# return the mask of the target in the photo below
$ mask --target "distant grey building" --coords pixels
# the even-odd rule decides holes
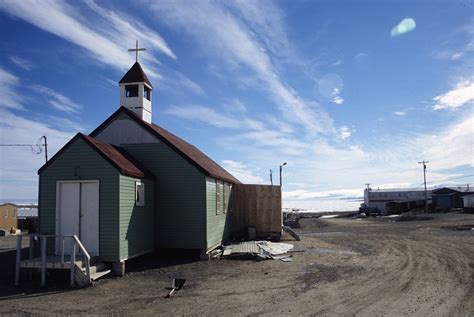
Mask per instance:
[[[474,194],[474,190],[468,186],[458,186],[446,187],[438,188],[432,191],[433,202],[433,206],[435,210],[441,210],[453,208],[461,208],[465,207],[463,197],[468,196]],[[470,201],[467,198],[466,202]]]
[[[424,189],[374,189],[370,188],[364,190],[364,204],[371,208],[376,208],[380,210],[382,214],[402,212],[417,208],[423,208],[425,203],[425,194]],[[428,190],[427,194],[428,198],[428,204],[431,204],[431,190]]]
[[[26,230],[30,233],[34,233],[37,232],[38,226],[38,205],[19,205],[17,211],[17,228],[22,230]]]

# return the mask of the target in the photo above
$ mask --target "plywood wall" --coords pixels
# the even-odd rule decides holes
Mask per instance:
[[[233,229],[238,233],[245,233],[248,227],[255,227],[256,231],[257,237],[277,236],[281,236],[282,216],[281,190],[279,186],[263,185],[255,185],[235,184],[233,191]]]

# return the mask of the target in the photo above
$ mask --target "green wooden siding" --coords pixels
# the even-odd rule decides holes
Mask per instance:
[[[206,201],[205,176],[194,166],[163,142],[158,143],[136,144],[122,144],[121,146],[150,171],[155,177],[155,245],[159,248],[178,248],[203,249],[207,248],[206,229]]]
[[[219,244],[224,240],[230,236],[231,230],[231,213],[227,212],[225,213],[221,212],[217,212],[216,193],[216,180],[212,178],[206,178],[206,195],[207,217],[207,223],[206,227],[207,233],[207,248],[213,247]],[[224,200],[223,192],[221,196],[222,200],[222,206],[224,206],[223,200]]]
[[[153,182],[149,180],[143,179],[142,180],[122,175],[120,175],[120,226],[119,230],[120,234],[120,257],[122,260],[146,253],[154,250],[154,218],[153,197],[154,195]],[[136,182],[141,182],[145,184],[145,206],[135,206],[135,186]]]
[[[43,234],[55,234],[56,208],[56,182],[62,180],[80,180],[75,174],[75,168],[80,166],[80,179],[87,180],[99,180],[99,255],[102,260],[111,261],[119,260],[118,222],[119,218],[119,172],[87,144],[82,139],[78,139],[42,172],[39,178],[39,218],[40,232]]]

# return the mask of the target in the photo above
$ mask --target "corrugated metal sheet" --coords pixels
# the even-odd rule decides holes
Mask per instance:
[[[38,209],[36,208],[18,208],[17,211],[17,218],[27,218],[38,217]]]
[[[242,243],[225,246],[224,255],[227,255],[239,253],[252,254],[256,254],[260,253],[260,248],[256,243],[255,241],[251,241],[249,242],[242,242]]]

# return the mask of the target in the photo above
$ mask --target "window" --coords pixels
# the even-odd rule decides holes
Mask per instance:
[[[221,181],[217,181],[216,179],[216,214],[222,214],[224,211],[224,183]]]
[[[232,212],[232,184],[228,183],[225,183],[224,186],[224,213],[231,212]]]
[[[151,100],[151,89],[146,86],[144,86],[144,96],[147,100]]]
[[[140,182],[136,182],[135,199],[135,205],[138,206],[145,206],[145,184]]]
[[[138,97],[139,93],[139,86],[137,85],[126,85],[125,88],[126,96],[127,98],[132,97]]]

